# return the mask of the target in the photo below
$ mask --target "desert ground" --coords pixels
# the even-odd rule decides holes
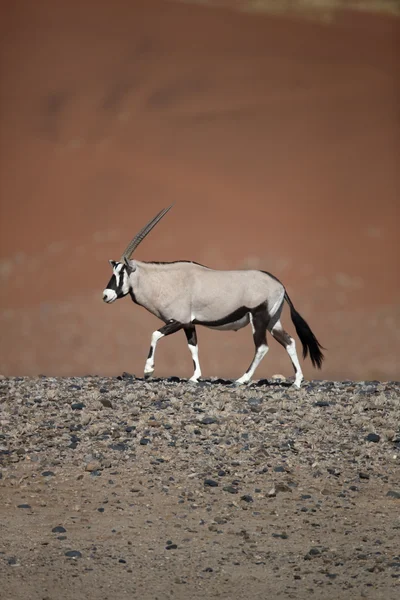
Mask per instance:
[[[399,52],[400,20],[389,13],[336,11],[329,22],[264,14],[260,9],[271,2],[251,2],[259,11],[239,12],[230,9],[245,2],[221,1],[224,6],[159,0],[65,2],[16,0],[2,5],[0,23],[1,56],[0,117],[0,373],[7,375],[72,375],[142,373],[151,334],[161,323],[126,299],[111,307],[102,304],[102,292],[111,275],[108,259],[118,259],[131,237],[163,207],[175,203],[172,211],[137,251],[138,260],[193,260],[214,268],[256,268],[271,272],[283,281],[297,309],[309,322],[329,354],[321,376],[305,365],[307,378],[388,380],[399,378],[399,191],[400,187]],[[250,331],[223,334],[200,329],[200,355],[205,376],[234,378],[247,366],[253,351]],[[183,335],[178,334],[160,344],[158,374],[187,376],[192,364]],[[291,375],[285,351],[275,345],[257,376]],[[313,7],[344,3],[318,0]],[[294,331],[285,311],[286,328]]]
[[[400,467],[400,383],[309,381],[298,391],[282,379],[260,380],[245,389],[223,380],[204,381],[196,385],[174,378],[146,382],[126,373],[118,377],[52,378],[3,378],[0,382],[1,433],[0,442],[0,575],[2,600],[56,600],[193,599],[260,600],[280,598],[335,600],[396,600],[400,592]]]

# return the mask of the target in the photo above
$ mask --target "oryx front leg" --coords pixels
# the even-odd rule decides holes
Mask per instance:
[[[201,376],[201,370],[198,355],[198,350],[196,330],[194,326],[188,326],[184,328],[184,330],[187,338],[188,346],[192,356],[194,368],[194,373],[190,380],[192,382],[198,382],[198,380]]]
[[[295,340],[283,329],[281,324],[279,320],[278,320],[272,329],[271,333],[276,340],[285,348],[288,353],[292,363],[295,373],[295,379],[294,386],[300,389],[303,378],[303,375],[300,364],[298,358],[295,345]]]
[[[256,369],[268,351],[266,335],[268,319],[267,312],[263,310],[261,311],[250,315],[250,322],[252,326],[254,343],[255,345],[255,354],[252,362],[250,366],[243,376],[236,381],[237,384],[243,384],[250,381]]]
[[[152,335],[150,348],[147,360],[145,365],[144,372],[144,378],[150,378],[154,371],[155,359],[155,353],[157,342],[163,337],[179,331],[183,326],[180,322],[174,320],[170,320],[167,324],[162,327],[158,330],[154,331]]]

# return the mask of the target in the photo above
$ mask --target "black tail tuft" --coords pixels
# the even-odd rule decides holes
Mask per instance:
[[[321,368],[324,356],[320,349],[324,349],[318,341],[307,323],[295,309],[287,293],[285,291],[285,299],[288,303],[290,307],[291,315],[292,320],[303,347],[303,358],[306,358],[309,352],[311,361],[314,367]]]

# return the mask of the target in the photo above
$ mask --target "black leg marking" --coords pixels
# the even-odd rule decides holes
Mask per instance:
[[[197,346],[197,337],[196,330],[194,326],[185,326],[184,329],[187,340],[187,343],[193,346]]]
[[[280,344],[287,350],[288,346],[294,341],[291,337],[284,329],[281,328],[271,329],[271,333],[275,340]],[[297,373],[297,368],[292,359],[292,364],[294,368],[296,375]]]
[[[268,350],[266,334],[269,321],[269,316],[266,310],[265,306],[262,307],[251,312],[251,319],[253,330],[253,338],[255,346],[255,354],[252,362],[246,372],[241,378],[237,380],[237,383],[246,383],[251,379],[257,367]]]
[[[178,331],[184,327],[183,324],[178,321],[172,319],[165,324],[167,325],[165,325],[158,330],[161,334],[165,336],[169,335]]]
[[[271,328],[271,333],[276,340],[285,348],[289,356],[295,372],[295,381],[294,383],[295,387],[300,387],[303,379],[303,375],[296,351],[296,347],[294,339],[283,329],[281,324],[279,320],[276,324],[272,330]]]
[[[194,369],[194,373],[191,379],[191,381],[197,382],[199,377],[201,376],[201,371],[198,356],[197,336],[195,326],[193,325],[189,325],[184,327],[184,329],[190,351],[192,355]]]
[[[146,363],[144,371],[145,377],[151,376],[154,370],[154,359],[155,351],[158,340],[162,337],[170,335],[178,331],[183,328],[183,324],[178,321],[174,320],[170,320],[162,327],[158,331],[153,332],[152,337],[151,344],[148,357]]]

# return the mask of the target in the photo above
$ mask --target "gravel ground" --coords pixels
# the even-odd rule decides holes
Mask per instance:
[[[2,600],[139,599],[269,598],[392,599],[400,597],[400,382],[306,382],[300,391],[292,388],[282,379],[262,380],[243,389],[223,380],[205,381],[197,385],[174,378],[146,382],[127,374],[115,378],[0,378],[0,596]]]

